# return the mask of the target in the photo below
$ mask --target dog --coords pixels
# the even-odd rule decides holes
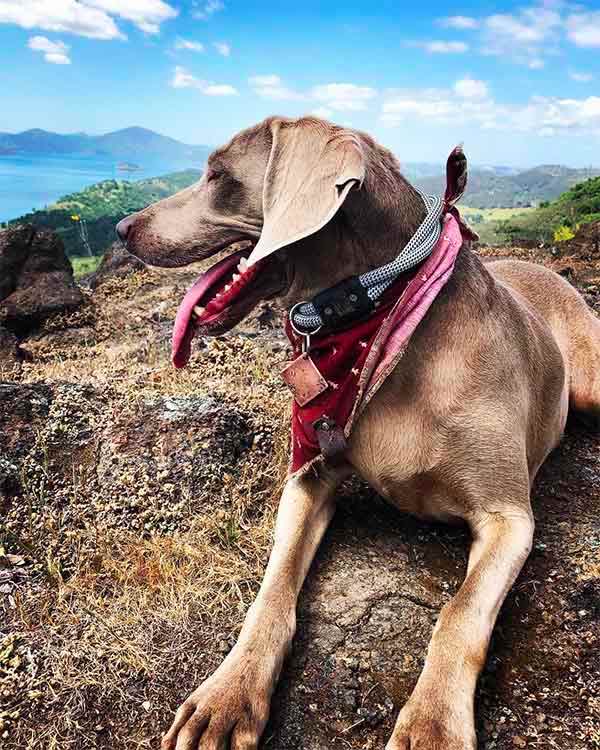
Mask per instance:
[[[419,517],[468,524],[473,538],[466,577],[457,594],[441,610],[415,690],[400,712],[386,750],[474,750],[474,695],[498,611],[530,552],[534,528],[529,491],[540,465],[561,439],[569,408],[583,412],[600,425],[600,323],[576,291],[562,278],[543,267],[516,260],[483,264],[465,242],[457,255],[453,273],[412,336],[403,356],[357,419],[340,458],[323,461],[290,477],[284,488],[276,522],[274,544],[261,588],[245,619],[238,642],[214,674],[184,701],[162,741],[162,750],[250,750],[257,747],[268,718],[271,698],[295,631],[297,597],[320,542],[334,513],[336,488],[350,473],[357,473],[390,503]],[[396,158],[366,134],[311,117],[292,119],[273,117],[237,134],[228,144],[212,153],[200,182],[121,221],[116,229],[129,251],[148,264],[172,268],[203,259],[245,239],[251,246],[228,265],[235,273],[237,260],[260,250],[261,262],[238,267],[242,280],[232,277],[233,291],[208,311],[198,305],[184,343],[189,347],[192,335],[222,335],[249,314],[261,300],[277,298],[288,308],[351,276],[380,266],[397,257],[426,216],[422,198],[402,175]]]

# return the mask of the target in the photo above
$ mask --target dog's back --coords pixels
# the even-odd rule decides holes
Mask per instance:
[[[488,269],[498,281],[519,294],[542,316],[551,329],[563,355],[569,388],[569,399],[571,408],[588,416],[596,427],[600,430],[600,321],[588,307],[578,292],[561,276],[542,266],[522,261],[503,260],[486,264]]]

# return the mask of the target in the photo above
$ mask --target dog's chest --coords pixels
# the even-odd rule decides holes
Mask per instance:
[[[348,457],[356,472],[364,479],[383,497],[400,510],[424,519],[452,522],[465,517],[467,510],[462,499],[457,496],[445,480],[446,473],[440,467],[447,462],[450,449],[440,423],[418,404],[402,403],[402,399],[396,396],[391,402],[384,397],[374,400],[363,416],[357,423],[350,439]]]
[[[392,476],[370,479],[371,486],[385,499],[401,511],[415,516],[424,520],[433,520],[446,523],[456,523],[465,518],[466,510],[459,500],[452,495],[444,484],[428,474],[418,474],[407,480],[396,481]]]

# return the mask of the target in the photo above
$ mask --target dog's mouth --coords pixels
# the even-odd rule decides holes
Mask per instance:
[[[250,246],[228,256],[215,264],[199,277],[186,294],[179,307],[174,324],[172,343],[172,363],[177,368],[182,368],[187,364],[191,355],[192,341],[197,334],[215,336],[229,331],[251,312],[261,300],[271,297],[284,287],[285,277],[280,260],[271,257],[260,260],[250,266],[246,261],[254,247]]]

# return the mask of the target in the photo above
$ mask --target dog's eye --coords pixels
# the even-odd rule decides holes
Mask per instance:
[[[207,183],[209,183],[216,179],[220,177],[222,173],[212,168],[207,169],[206,179]]]

